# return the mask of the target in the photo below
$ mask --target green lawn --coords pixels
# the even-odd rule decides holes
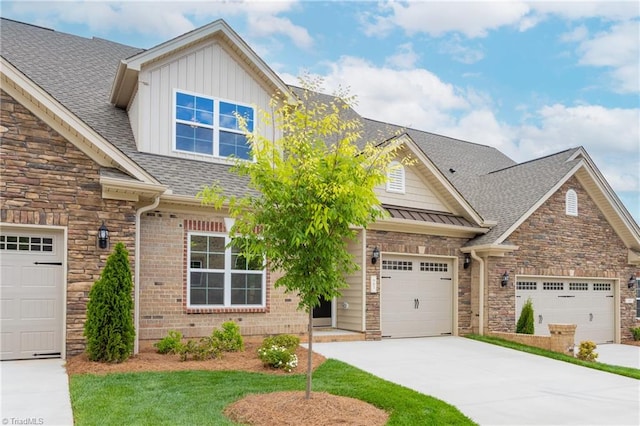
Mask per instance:
[[[475,335],[467,335],[466,337],[476,340],[501,346],[525,352],[558,360],[602,371],[620,375],[636,379],[640,379],[640,370],[634,368],[617,366],[596,362],[583,361],[572,356],[559,353],[521,344],[514,342],[494,337]]]
[[[84,374],[71,376],[70,383],[72,405],[76,425],[203,425],[233,425],[222,413],[224,407],[247,394],[292,390],[305,390],[305,375],[299,374],[286,376],[232,371],[182,371],[178,372],[156,372],[113,374],[102,376]],[[314,373],[313,390],[360,399],[385,410],[390,413],[389,425],[414,425],[418,424],[441,425],[473,425],[474,423],[452,406],[439,400],[381,379],[349,365],[335,360],[327,360]]]

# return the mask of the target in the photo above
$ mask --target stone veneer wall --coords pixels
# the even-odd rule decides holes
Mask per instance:
[[[214,214],[200,215],[160,210],[143,214],[141,222],[140,335],[141,340],[157,340],[165,336],[169,330],[178,330],[186,337],[193,338],[207,336],[225,321],[234,320],[240,327],[243,336],[259,336],[283,333],[301,335],[306,333],[308,322],[307,314],[297,310],[298,298],[292,295],[285,295],[281,288],[273,289],[273,283],[277,277],[274,273],[267,273],[267,308],[246,308],[195,309],[188,308],[186,303],[187,245],[187,231],[196,231],[226,234],[223,217]]]
[[[524,334],[500,332],[492,332],[488,335],[510,341],[560,353],[573,355],[575,343],[575,336],[576,324],[547,324],[550,331],[550,336],[544,336]]]
[[[135,206],[129,202],[102,199],[99,177],[101,167],[2,90],[0,94],[0,121],[8,130],[1,135],[0,158],[0,219],[4,225],[14,224],[53,225],[66,227],[68,231],[66,291],[67,302],[66,317],[66,355],[70,356],[83,351],[85,344],[83,329],[86,316],[86,305],[90,288],[99,277],[110,251],[97,249],[96,244],[97,231],[103,220],[110,231],[111,247],[117,242],[123,242],[129,251],[132,270],[134,263],[135,217]]]
[[[471,269],[463,269],[464,255],[459,249],[466,243],[468,239],[439,236],[380,231],[367,231],[366,253],[369,255],[376,246],[383,252],[432,255],[457,257],[459,266],[458,273],[458,296],[457,300],[458,310],[458,334],[467,334],[471,332]],[[381,284],[380,271],[380,262],[373,265],[367,260],[366,277],[367,288],[366,293],[366,338],[370,340],[381,339],[380,306],[380,291],[371,294],[369,284],[372,275],[376,275],[379,289]]]
[[[572,177],[541,206],[515,231],[508,238],[507,243],[519,246],[519,250],[508,254],[504,257],[489,257],[487,292],[488,300],[486,332],[514,332],[517,319],[515,308],[515,287],[514,282],[516,275],[536,275],[590,277],[616,279],[620,279],[620,297],[616,302],[621,308],[621,335],[623,340],[631,338],[630,328],[639,324],[635,317],[635,304],[623,303],[626,297],[635,299],[634,289],[628,289],[627,284],[630,275],[635,274],[636,269],[628,264],[627,249],[596,205],[576,178]],[[576,191],[578,199],[578,217],[565,215],[565,194],[570,189]],[[502,288],[500,284],[500,277],[508,269],[511,278],[508,287]]]

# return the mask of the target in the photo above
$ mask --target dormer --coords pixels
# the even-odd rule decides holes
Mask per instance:
[[[268,110],[271,97],[275,92],[288,93],[288,87],[222,19],[214,22],[121,61],[111,91],[111,103],[127,110],[138,150],[144,152],[212,162],[226,162],[231,156],[245,159],[249,158],[249,150],[237,116],[244,117],[248,129],[270,138],[274,137],[273,130],[262,125],[257,119],[259,110]]]

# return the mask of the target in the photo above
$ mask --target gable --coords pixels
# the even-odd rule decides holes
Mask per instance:
[[[405,149],[398,158],[398,164],[390,173],[398,178],[386,184],[376,187],[376,193],[381,204],[433,211],[450,213],[454,213],[443,201],[433,186],[427,180],[425,176],[429,173],[422,163],[417,162],[407,165],[400,164],[402,159],[409,155]],[[400,182],[400,175],[403,175],[403,182]]]
[[[139,74],[139,86],[128,112],[135,133],[138,149],[142,152],[208,161],[216,160],[211,156],[176,151],[174,141],[175,93],[184,93],[213,100],[226,101],[249,106],[257,113],[258,109],[267,110],[272,93],[265,86],[251,69],[219,39],[213,38],[181,50],[170,56],[142,67]],[[259,126],[256,130],[267,137],[270,130],[256,121]]]
[[[640,250],[640,229],[608,184],[586,152],[581,148],[572,151],[570,157],[563,161],[572,168],[554,184],[541,198],[531,203],[531,207],[517,218],[507,229],[502,228],[499,237],[491,236],[497,245],[511,239],[511,235],[523,225],[533,215],[549,203],[556,199],[560,200],[555,204],[563,204],[550,214],[549,230],[556,230],[555,217],[561,218],[570,217],[579,218],[583,215],[582,211],[585,201],[593,205],[592,210],[597,210],[599,215],[607,222],[611,230],[611,237],[616,237],[620,239],[628,250],[629,263],[633,259],[638,262],[637,256],[632,255]],[[575,191],[577,204],[570,209],[570,214],[575,210],[578,215],[567,214],[567,198],[572,199],[566,195],[571,190]]]
[[[562,260],[557,258],[558,253],[562,252],[564,257],[572,258],[572,267],[580,277],[580,269],[608,269],[605,265],[627,263],[627,247],[611,225],[605,215],[576,176],[572,176],[562,185],[541,205],[509,236],[508,241],[519,246],[521,252],[526,253],[527,261],[533,264],[559,264]],[[574,192],[578,214],[568,214],[566,210],[567,199],[566,194]]]

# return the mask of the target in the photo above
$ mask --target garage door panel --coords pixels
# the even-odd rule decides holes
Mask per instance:
[[[0,285],[0,304],[2,311],[0,316],[2,335],[2,348],[0,354],[1,360],[16,359],[29,359],[47,356],[60,356],[63,342],[64,291],[63,244],[62,232],[49,230],[3,227],[0,233],[0,262],[2,271]]]
[[[416,337],[452,334],[453,320],[453,282],[451,261],[424,257],[385,256],[382,262],[381,311],[382,337]]]
[[[613,342],[615,333],[613,283],[595,279],[550,278],[542,277],[520,277],[516,285],[516,322],[519,317],[523,306],[529,296],[533,300],[535,331],[535,335],[549,335],[548,324],[558,323],[577,324],[575,343],[586,340],[591,340],[597,343]]]

